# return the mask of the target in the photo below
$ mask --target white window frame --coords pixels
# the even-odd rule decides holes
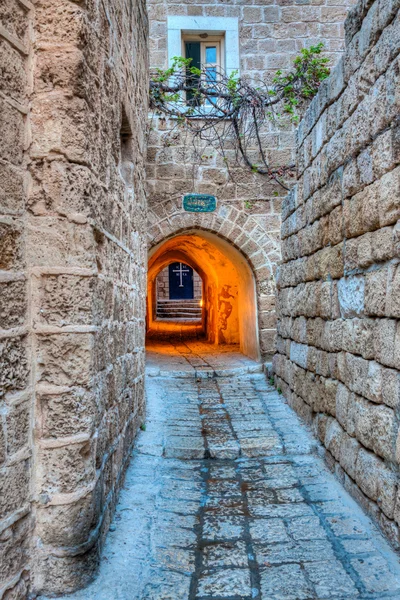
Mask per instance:
[[[206,74],[208,65],[216,68],[216,82],[218,79],[218,69],[223,69],[224,67],[222,53],[221,48],[223,37],[220,41],[204,41],[200,42],[201,66]],[[216,51],[216,61],[213,63],[206,63],[206,53],[208,47],[215,47]],[[213,103],[208,99],[205,104],[208,105],[210,109],[214,108],[213,104],[217,105],[218,100]]]
[[[240,72],[239,43],[239,23],[237,18],[233,17],[214,17],[168,16],[167,20],[168,64],[171,67],[174,56],[183,56],[183,40],[192,35],[197,36],[204,33],[221,39],[221,64],[228,76],[234,71]],[[210,41],[208,39],[200,41]]]
[[[219,75],[219,68],[223,71],[225,70],[225,51],[224,36],[209,35],[206,40],[201,38],[197,35],[189,34],[191,35],[184,34],[182,37],[182,50],[181,55],[185,58],[185,42],[194,41],[200,43],[200,68],[203,69],[209,64],[206,61],[206,47],[216,47],[216,60],[213,64],[217,69],[217,79]],[[202,107],[202,111],[215,108],[211,104],[206,102]],[[184,92],[181,97],[185,97]]]

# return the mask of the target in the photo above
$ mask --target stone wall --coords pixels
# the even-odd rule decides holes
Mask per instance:
[[[170,146],[165,146],[165,138],[172,126],[163,119],[152,119],[150,131],[147,168],[149,211],[149,244],[151,248],[163,239],[186,228],[200,226],[219,234],[240,249],[254,270],[259,301],[258,318],[262,353],[266,359],[274,353],[276,320],[275,313],[275,286],[274,275],[277,264],[281,257],[279,233],[280,229],[281,199],[287,192],[263,177],[241,169],[232,171],[233,179],[229,178],[224,160],[205,144],[199,151],[202,158],[193,162],[193,150],[190,141],[177,137]],[[178,4],[173,0],[149,0],[151,67],[167,68],[167,16],[220,17],[233,17],[239,20],[239,49],[241,74],[253,79],[264,79],[277,70],[289,68],[292,60],[303,47],[322,40],[325,44],[327,53],[335,65],[343,48],[344,33],[343,24],[348,7],[353,4],[352,0],[302,0],[301,4],[293,0],[228,0],[222,3],[209,0],[186,0]],[[294,163],[294,130],[290,127],[278,131],[272,127],[263,133],[263,144],[272,165]],[[219,204],[216,215],[206,215],[201,219],[182,211],[181,195],[190,192],[214,194]]]
[[[400,79],[399,75],[400,27],[399,3],[385,0],[358,3],[346,21],[346,52],[329,79],[322,86],[300,125],[298,135],[298,185],[283,203],[282,245],[283,261],[278,278],[279,292],[278,352],[274,361],[277,384],[289,402],[312,426],[327,450],[327,457],[346,486],[377,520],[395,545],[399,549],[400,500],[399,487],[400,438],[399,433],[400,389],[400,244]]]
[[[0,6],[0,251],[0,598],[23,598],[29,589],[30,549],[33,527],[31,497],[32,465],[32,417],[33,405],[32,388],[31,349],[28,331],[28,283],[26,275],[27,255],[26,241],[24,237],[27,181],[27,148],[29,144],[29,122],[27,117],[31,84],[28,68],[32,59],[31,43],[32,37],[32,6],[28,1],[6,0]]]
[[[146,210],[143,162],[148,81],[147,18],[144,1],[98,0],[80,4],[66,0],[36,0],[33,7],[25,0],[3,0],[0,11],[0,78],[1,82],[0,199],[2,208],[0,254],[2,367],[0,376],[2,396],[0,445],[1,491],[0,591],[8,598],[23,598],[27,592],[66,593],[86,583],[93,576],[104,537],[108,529],[136,430],[142,422],[146,251]]]

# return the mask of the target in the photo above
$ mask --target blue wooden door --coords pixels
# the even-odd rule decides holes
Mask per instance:
[[[194,296],[193,291],[193,269],[186,264],[177,262],[169,265],[169,295],[170,299],[193,299]]]

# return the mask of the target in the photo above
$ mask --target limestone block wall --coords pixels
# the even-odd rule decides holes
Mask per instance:
[[[32,6],[28,1],[6,0],[0,7],[0,248],[0,598],[23,598],[29,589],[30,549],[33,527],[33,515],[31,501],[31,485],[33,469],[32,448],[32,415],[33,411],[31,353],[29,334],[27,263],[26,241],[24,237],[27,181],[27,148],[29,144],[29,121],[27,116],[32,81],[28,73],[28,67],[32,58]]]
[[[289,402],[312,426],[327,450],[327,455],[340,478],[380,524],[395,545],[399,547],[400,502],[399,483],[400,441],[399,428],[400,394],[400,313],[399,309],[400,255],[399,237],[400,225],[400,19],[398,2],[377,0],[359,3],[351,12],[346,22],[346,51],[330,78],[321,88],[300,125],[298,135],[298,185],[282,204],[282,246],[283,260],[278,279],[278,350],[274,362],[277,384]]]
[[[287,192],[264,178],[241,169],[232,171],[230,178],[222,157],[205,144],[197,148],[202,160],[194,159],[193,147],[187,137],[174,134],[171,139],[165,137],[175,125],[162,119],[152,119],[149,139],[147,172],[149,209],[149,242],[150,248],[172,232],[211,221],[183,212],[181,200],[182,194],[194,192],[214,194],[218,199],[219,208],[212,221],[216,231],[223,237],[240,248],[255,272],[258,296],[260,300],[258,316],[261,348],[265,359],[273,354],[275,346],[275,269],[281,257],[280,248],[281,201]],[[289,68],[293,57],[305,46],[323,40],[332,64],[336,64],[344,45],[344,19],[354,0],[304,0],[300,3],[293,0],[229,0],[222,2],[207,0],[184,0],[180,3],[170,0],[149,0],[151,67],[167,68],[167,16],[220,18],[223,27],[223,18],[237,18],[239,25],[239,53],[240,73],[254,80],[264,79],[277,70]],[[290,164],[295,162],[295,144],[294,131],[291,127],[278,131],[272,127],[263,132],[264,149],[272,164]],[[245,237],[249,237],[253,243],[245,247]]]
[[[107,532],[137,427],[142,423],[146,268],[146,205],[144,191],[144,156],[148,79],[147,37],[148,25],[144,1],[96,0],[85,3],[62,0],[36,0],[33,7],[23,0],[6,0],[0,4],[0,79],[1,83],[0,202],[2,209],[0,244],[2,397],[0,451],[0,527],[3,532],[0,538],[0,594],[7,589],[5,598],[24,598],[25,594],[70,592],[83,585],[93,576],[104,537]]]

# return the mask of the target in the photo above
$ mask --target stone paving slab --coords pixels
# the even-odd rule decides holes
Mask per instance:
[[[198,343],[178,346],[170,361],[163,359],[164,376],[156,375],[151,357],[147,385],[148,412],[145,431],[140,433],[105,548],[98,577],[89,587],[67,597],[76,600],[368,600],[400,599],[400,567],[398,558],[371,522],[331,474],[316,453],[317,443],[280,395],[268,384],[264,375],[250,370],[246,358],[225,353],[226,364],[237,369],[231,377],[216,377],[212,352],[204,353]],[[193,365],[181,378],[182,366],[188,355],[193,362],[209,361],[213,376],[199,377]],[[218,356],[218,366],[224,365],[223,356]]]
[[[168,376],[173,370],[175,377],[190,377],[194,375],[199,378],[229,377],[248,372],[262,372],[262,365],[241,354],[237,345],[228,345],[217,347],[200,340],[185,343],[183,342],[178,344],[167,341],[160,341],[150,340],[146,347],[146,370],[147,376],[152,377]]]

